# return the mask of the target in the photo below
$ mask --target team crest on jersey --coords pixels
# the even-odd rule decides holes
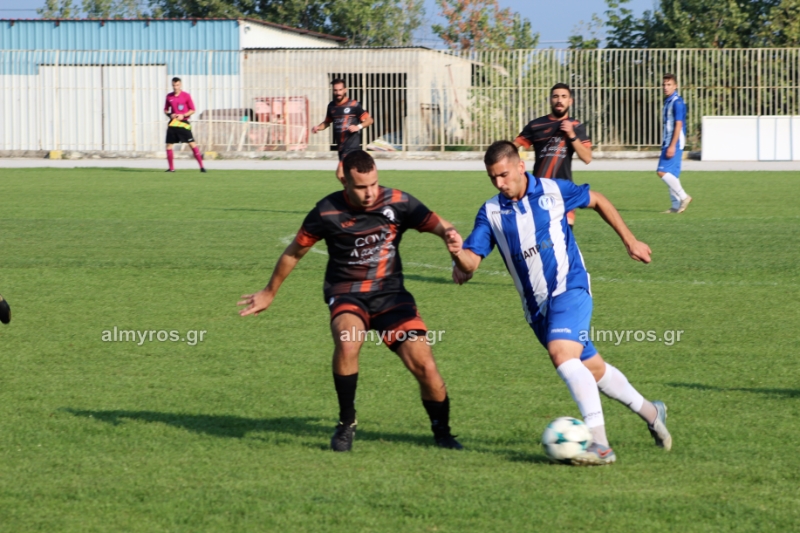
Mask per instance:
[[[396,222],[396,219],[395,214],[392,208],[388,207],[387,207],[383,209],[382,214],[392,222]]]
[[[181,111],[183,110],[184,106],[183,104],[179,104],[178,106],[178,110]]]
[[[551,195],[544,195],[539,198],[538,203],[539,207],[545,210],[549,210],[555,207],[556,202],[554,197]]]
[[[348,228],[354,226],[356,223],[356,219],[349,219],[351,220],[347,220],[341,223],[342,228]]]
[[[349,113],[351,109],[351,108],[348,107],[344,109],[344,113]]]

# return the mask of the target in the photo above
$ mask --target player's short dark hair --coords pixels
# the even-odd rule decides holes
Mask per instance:
[[[173,77],[171,81],[173,83],[177,82],[181,82],[181,79],[178,77]]]
[[[554,91],[558,89],[566,89],[568,92],[570,97],[572,97],[572,93],[571,89],[568,84],[559,82],[560,83],[556,83],[551,89],[550,92],[551,96],[553,92]]]
[[[361,150],[357,150],[346,155],[343,161],[343,172],[348,181],[352,179],[351,170],[354,169],[360,173],[366,173],[376,168],[375,162],[372,156],[365,151]]]
[[[671,73],[668,73],[664,74],[662,79],[663,81],[670,80],[671,80],[677,84],[677,79],[675,75]]]
[[[506,140],[501,140],[493,143],[487,150],[484,157],[484,162],[487,167],[495,164],[509,157],[513,161],[515,157],[519,161],[519,154],[517,146],[511,142]]]
[[[341,84],[346,88],[347,86],[345,82],[342,78],[336,78],[331,81],[331,86],[338,85],[336,84]]]

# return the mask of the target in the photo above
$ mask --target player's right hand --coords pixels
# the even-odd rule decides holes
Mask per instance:
[[[318,126],[313,126],[311,130],[312,134],[316,134],[319,131]]]
[[[240,306],[244,305],[246,307],[238,312],[242,317],[250,315],[256,316],[261,312],[267,309],[271,304],[274,298],[274,294],[271,292],[265,289],[256,293],[242,296],[242,299],[236,304]]]
[[[652,253],[650,247],[645,243],[637,240],[633,242],[630,246],[626,246],[630,257],[635,260],[647,264],[651,262],[651,255]]]

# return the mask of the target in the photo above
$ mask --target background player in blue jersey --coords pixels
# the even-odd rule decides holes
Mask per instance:
[[[578,186],[569,181],[537,178],[526,172],[515,145],[508,141],[497,141],[487,150],[484,161],[493,185],[501,192],[487,201],[479,210],[472,233],[464,243],[455,231],[446,238],[454,262],[453,279],[460,284],[468,281],[483,259],[497,246],[521,297],[526,319],[540,342],[547,350],[560,377],[564,380],[593,436],[593,442],[586,452],[573,459],[573,464],[598,465],[613,463],[616,458],[608,443],[599,392],[624,404],[646,421],[657,445],[669,450],[673,442],[666,426],[666,406],[661,402],[649,402],[631,385],[623,373],[603,360],[588,337],[593,304],[588,277],[581,254],[565,219],[565,213],[576,208],[593,208],[618,233],[632,259],[649,264],[651,251],[647,244],[637,240],[609,200],[586,185]]]
[[[374,120],[358,101],[349,98],[346,85],[344,80],[338,78],[331,81],[333,99],[328,105],[325,120],[311,130],[313,134],[326,129],[329,125],[333,125],[333,132],[338,151],[339,161],[336,172],[337,177],[345,186],[345,176],[343,168],[343,160],[350,153],[361,149],[361,130],[373,124]]]
[[[684,190],[679,179],[686,134],[685,130],[686,116],[686,106],[682,98],[678,93],[676,77],[672,74],[664,74],[662,82],[662,86],[665,98],[663,113],[663,129],[662,152],[658,163],[657,174],[669,188],[671,201],[671,208],[663,213],[681,213],[685,211],[692,199]]]

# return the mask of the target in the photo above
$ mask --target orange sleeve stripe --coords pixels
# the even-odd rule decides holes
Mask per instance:
[[[532,144],[528,139],[522,136],[518,136],[515,140],[514,142],[518,143],[524,147],[526,149],[531,148]]]
[[[402,191],[397,189],[393,189],[391,200],[392,203],[397,203],[401,201],[402,199]]]
[[[304,228],[301,228],[297,235],[295,239],[298,244],[303,247],[309,247],[313,245],[320,240],[320,238],[307,232]]]
[[[361,282],[360,292],[368,292],[371,290],[373,282],[372,280],[365,280]]]
[[[370,114],[368,112],[364,112],[360,117],[361,122],[362,121],[364,121],[368,118],[370,118]]]
[[[416,229],[420,232],[432,232],[439,224],[441,219],[435,213],[431,211],[426,217],[423,221]]]

